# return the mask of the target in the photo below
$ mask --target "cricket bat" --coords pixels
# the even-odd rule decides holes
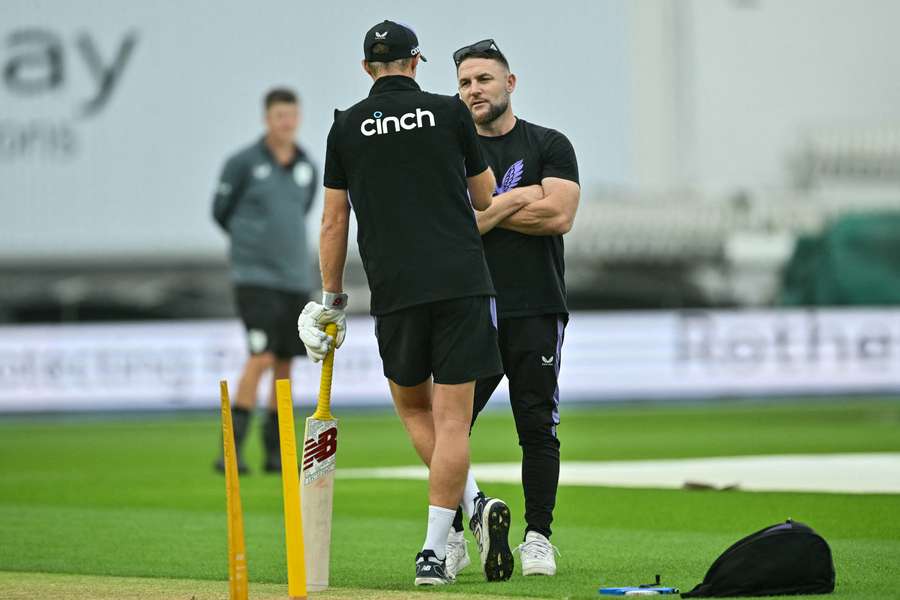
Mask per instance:
[[[334,358],[334,348],[323,359],[317,407],[313,415],[306,419],[303,446],[303,455],[300,480],[304,543],[306,560],[307,583],[309,591],[320,591],[328,588],[329,574],[333,494],[336,460],[338,422],[330,410],[331,389]],[[334,338],[336,334],[336,326],[328,323],[325,332]]]

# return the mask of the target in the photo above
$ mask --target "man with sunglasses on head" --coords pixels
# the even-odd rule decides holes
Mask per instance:
[[[555,547],[549,543],[559,475],[559,397],[558,380],[564,331],[568,318],[564,272],[563,235],[571,229],[580,196],[577,162],[573,146],[562,133],[525,121],[514,114],[509,100],[518,80],[494,40],[484,40],[455,51],[459,95],[472,113],[487,162],[500,179],[490,208],[475,212],[497,296],[500,350],[522,454],[522,479],[524,488],[526,529],[523,543],[518,547],[523,575],[552,575],[556,574]],[[448,543],[448,567],[454,574],[468,563],[459,510]],[[473,423],[502,379],[502,374],[480,378],[476,384]]]
[[[341,293],[351,208],[357,217],[359,249],[371,291],[371,307],[379,349],[394,404],[422,461],[429,466],[429,510],[425,543],[416,557],[415,585],[438,585],[453,582],[445,567],[446,544],[457,506],[509,527],[509,509],[500,500],[476,497],[477,486],[469,473],[469,435],[476,379],[502,373],[496,330],[494,293],[473,209],[489,209],[496,182],[483,157],[472,118],[465,105],[456,98],[423,92],[414,80],[421,60],[416,34],[406,25],[384,20],[365,35],[363,69],[374,81],[369,96],[345,111],[337,111],[328,137],[324,179],[325,190],[320,246],[323,300],[306,304],[298,321],[299,334],[313,360],[321,360],[332,346],[339,346],[344,338],[346,294]],[[504,537],[505,554],[485,570],[488,579],[507,579],[512,571],[512,556]],[[326,323],[338,324],[335,340],[323,333]]]

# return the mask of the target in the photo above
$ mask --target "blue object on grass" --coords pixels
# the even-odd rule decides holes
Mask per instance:
[[[678,594],[680,589],[672,587],[644,587],[627,586],[623,587],[611,587],[601,588],[597,591],[602,595],[611,595],[620,596],[635,595],[633,596],[648,595]]]

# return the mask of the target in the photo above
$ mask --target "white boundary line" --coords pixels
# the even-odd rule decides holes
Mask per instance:
[[[784,455],[594,462],[564,462],[561,467],[560,485],[628,487],[641,488],[682,488],[689,482],[720,488],[733,485],[748,491],[780,491],[900,494],[900,453]],[[375,468],[337,469],[337,477],[345,479],[398,479],[427,480],[428,472],[424,465]],[[473,463],[473,472],[478,482],[521,483],[520,463]]]

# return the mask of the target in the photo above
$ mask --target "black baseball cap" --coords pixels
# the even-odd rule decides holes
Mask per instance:
[[[371,28],[366,34],[364,41],[364,52],[365,60],[369,62],[387,62],[419,55],[422,61],[428,60],[420,53],[417,36],[410,26],[386,20]],[[373,47],[380,43],[388,46],[388,52],[375,55],[372,51]]]

